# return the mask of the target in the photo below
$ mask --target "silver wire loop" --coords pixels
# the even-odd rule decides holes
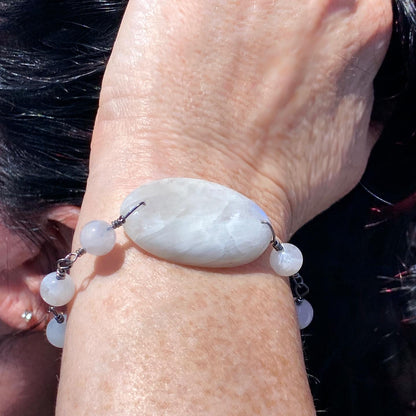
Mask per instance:
[[[61,280],[65,278],[65,275],[70,269],[77,259],[87,252],[84,248],[80,248],[75,251],[70,253],[66,256],[62,258],[57,261],[57,268],[56,275],[58,280]]]
[[[144,201],[143,201],[133,208],[125,215],[121,215],[115,220],[111,222],[111,227],[114,229],[118,228],[123,225],[126,221],[127,218],[142,205],[146,205]]]
[[[54,319],[60,324],[62,324],[65,320],[65,318],[63,314],[62,313],[58,313],[53,306],[51,306],[48,308],[48,312],[53,314],[54,315]]]
[[[267,221],[261,221],[261,223],[267,225],[270,229],[272,233],[272,239],[270,243],[275,250],[280,251],[284,249],[281,242],[278,240],[275,232],[271,224]]]

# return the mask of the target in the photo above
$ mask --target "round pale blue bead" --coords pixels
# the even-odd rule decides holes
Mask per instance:
[[[64,278],[58,280],[56,276],[56,272],[52,272],[45,276],[42,281],[40,287],[40,294],[43,300],[48,304],[52,306],[61,306],[65,305],[70,302],[74,295],[75,291],[75,286],[70,276],[66,273]]]
[[[311,305],[307,300],[303,299],[299,302],[301,303],[296,303],[296,308],[298,319],[300,329],[303,329],[307,327],[312,322],[314,313],[313,309]]]
[[[58,323],[55,318],[51,319],[47,326],[46,331],[46,335],[49,342],[53,345],[58,348],[63,348],[65,339],[67,317],[64,313],[64,322]]]
[[[294,245],[290,243],[282,243],[283,250],[272,250],[270,257],[270,264],[273,269],[278,275],[283,276],[291,276],[295,274],[299,271],[302,266],[303,262],[303,257],[301,251]]]
[[[106,254],[110,252],[113,248],[115,244],[116,240],[116,235],[114,230],[111,225],[104,221],[99,220],[95,220],[88,223],[82,228],[80,236],[80,241],[83,248],[89,253],[97,256],[101,256]]]

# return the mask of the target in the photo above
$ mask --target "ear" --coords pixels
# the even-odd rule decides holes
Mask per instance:
[[[54,221],[60,224],[65,226],[73,231],[74,231],[76,226],[78,222],[80,209],[79,207],[67,205],[62,206],[54,207],[49,210],[46,218],[50,221]]]
[[[5,253],[0,260],[0,336],[13,330],[24,330],[36,325],[40,329],[44,328],[47,306],[40,297],[39,291],[42,278],[55,267],[55,261],[70,251],[73,232],[78,220],[79,207],[65,205],[51,208],[41,219],[40,231],[45,237],[41,243],[33,241],[7,228],[4,224],[0,224],[0,252]]]

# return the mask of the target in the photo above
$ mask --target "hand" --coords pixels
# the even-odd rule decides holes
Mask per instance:
[[[264,208],[275,222],[285,224],[281,231],[283,239],[349,191],[360,178],[377,135],[369,126],[373,92],[372,82],[388,46],[392,16],[390,0],[372,0],[304,1],[282,0],[278,2],[264,0],[231,2],[215,1],[169,2],[133,0],[130,4],[105,76],[92,148],[91,167],[95,188],[105,187],[107,193],[111,188],[128,192],[148,179],[169,176],[189,176],[210,179],[237,189],[252,198]],[[109,183],[108,165],[113,167],[114,181]]]

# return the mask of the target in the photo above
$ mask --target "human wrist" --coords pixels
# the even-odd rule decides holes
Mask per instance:
[[[280,181],[258,170],[255,161],[255,156],[247,155],[248,161],[233,152],[233,148],[227,149],[225,142],[215,147],[210,140],[190,138],[185,133],[168,133],[153,128],[151,135],[140,130],[135,136],[127,137],[106,125],[103,129],[97,121],[91,153],[90,175],[81,213],[80,224],[98,216],[111,219],[118,211],[121,201],[135,188],[153,180],[171,177],[199,178],[221,184],[237,191],[251,199],[267,213],[273,223],[277,236],[283,241],[287,241],[296,230],[292,225],[293,209],[286,192]],[[284,163],[282,155],[276,158],[276,164]],[[287,172],[282,172],[280,180],[284,183]],[[102,207],[96,204],[99,200],[105,201]],[[102,213],[96,211],[106,207]],[[107,167],[111,167],[111,176]]]
[[[246,392],[249,396],[243,408],[249,413],[254,412],[257,403],[264,400],[269,403],[259,414],[274,412],[285,414],[313,414],[313,408],[308,391],[297,324],[294,315],[292,296],[286,281],[270,274],[270,268],[264,258],[252,264],[229,270],[210,271],[179,266],[157,259],[124,244],[113,252],[93,262],[90,255],[81,259],[73,270],[75,275],[94,276],[84,280],[72,309],[63,367],[58,414],[76,404],[87,413],[93,405],[102,414],[106,414],[99,404],[91,404],[100,389],[95,380],[108,380],[108,374],[93,378],[87,385],[69,386],[68,377],[82,367],[90,376],[101,372],[100,367],[115,356],[141,370],[134,378],[145,382],[140,389],[140,395],[132,393],[118,373],[111,377],[110,399],[106,395],[105,408],[113,411],[111,397],[122,388],[124,396],[135,399],[125,401],[129,414],[146,414],[150,405],[156,414],[166,407],[164,395],[175,396],[188,385],[180,403],[168,401],[168,410],[173,414],[183,414],[188,403],[198,400],[205,409],[204,414],[233,413],[236,391],[242,391],[241,379],[251,379],[257,388]],[[84,353],[86,345],[94,352],[94,361]],[[226,382],[227,388],[221,394],[221,405],[217,393]],[[276,400],[282,390],[288,399]],[[207,365],[200,368],[201,358]],[[160,385],[160,373],[165,381]],[[77,366],[72,362],[77,356]],[[191,349],[188,340],[193,340]],[[246,354],[250,344],[250,355]]]

